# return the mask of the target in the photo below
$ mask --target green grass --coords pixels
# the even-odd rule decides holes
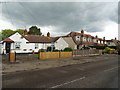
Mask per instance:
[[[37,56],[39,55],[37,54],[33,54]]]

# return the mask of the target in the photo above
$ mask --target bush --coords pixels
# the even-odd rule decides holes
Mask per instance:
[[[107,47],[103,50],[103,53],[109,53],[110,50],[115,50],[115,49]]]
[[[72,51],[72,48],[68,47],[67,47],[63,50],[66,51]]]
[[[53,52],[60,52],[58,51],[60,50],[57,49],[53,50]]]
[[[89,47],[98,49],[103,50],[107,47],[112,48],[116,50],[118,48],[115,46],[89,46]]]
[[[53,47],[49,46],[48,48],[47,46],[47,51],[52,51],[52,48],[54,52],[55,48],[56,47]]]
[[[44,52],[44,49],[41,49],[40,52]]]

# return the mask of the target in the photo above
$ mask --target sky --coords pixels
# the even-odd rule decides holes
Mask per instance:
[[[81,29],[85,30],[85,32],[94,36],[98,35],[98,37],[103,38],[105,35],[106,39],[113,39],[116,37],[118,38],[118,15],[118,2],[11,2],[3,3],[5,2],[1,3],[0,2],[0,7],[1,11],[0,16],[1,14],[0,21],[0,30],[7,29],[14,29],[12,30],[19,29],[27,29],[31,26],[33,25],[37,25],[41,30],[41,31],[45,36],[49,31],[51,34],[51,36],[59,36],[66,35],[70,32],[72,31],[76,32],[80,32]]]

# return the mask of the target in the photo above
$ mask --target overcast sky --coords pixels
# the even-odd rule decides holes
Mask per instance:
[[[1,11],[0,24],[0,30],[5,29],[19,29],[19,28],[23,29],[28,28],[33,25],[36,25],[41,28],[41,31],[45,36],[48,31],[51,33],[51,36],[58,36],[65,35],[72,31],[80,32],[81,29],[84,29],[86,32],[87,33],[94,35],[94,36],[97,35],[102,38],[103,38],[105,35],[106,39],[111,39],[117,37],[118,37],[118,3],[116,2],[12,2],[8,3],[1,3],[0,6],[2,8]]]

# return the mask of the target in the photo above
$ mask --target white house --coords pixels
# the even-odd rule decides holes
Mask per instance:
[[[59,50],[64,50],[64,48],[69,47],[73,49],[77,49],[77,46],[73,40],[72,37],[60,37],[59,39],[54,42],[55,48]]]
[[[106,40],[107,47],[108,46],[116,46],[115,42],[112,41],[114,40]]]
[[[16,53],[31,53],[34,49],[34,52],[38,52],[39,49],[47,49],[48,46],[51,46],[51,41],[49,37],[45,36],[31,35],[27,35],[23,36],[21,35],[17,32],[15,33],[9,37],[1,41],[0,46],[0,53],[8,53],[12,51],[16,51]]]

